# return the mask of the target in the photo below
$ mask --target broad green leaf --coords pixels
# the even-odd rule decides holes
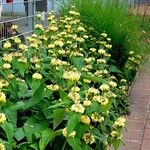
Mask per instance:
[[[116,139],[113,143],[114,149],[117,150],[122,141],[120,140],[122,139]]]
[[[36,120],[33,118],[31,118],[27,120],[23,127],[27,140],[29,143],[32,143],[32,138],[34,130],[34,127],[36,123]]]
[[[5,114],[7,117],[7,119],[8,121],[13,123],[14,125],[15,126],[16,126],[17,120],[17,113],[16,108],[14,104],[10,102],[5,103],[7,104],[2,108],[2,110]]]
[[[15,97],[13,98],[17,98],[19,89],[19,87],[15,79],[13,79],[14,80],[11,80],[10,84],[10,88],[11,94]]]
[[[81,69],[84,65],[84,57],[72,57],[71,60],[72,62],[78,70],[82,70]]]
[[[58,125],[63,121],[64,113],[64,109],[56,109],[55,111],[54,109],[53,120],[53,129],[57,128]]]
[[[20,97],[25,98],[25,96],[28,91],[28,85],[24,82],[20,83],[19,84],[19,90],[18,94],[19,98],[22,98]]]
[[[35,143],[30,145],[30,147],[34,149],[35,150],[39,150],[39,147],[37,142]]]
[[[41,85],[35,92],[31,98],[30,100],[29,98],[29,100],[24,108],[25,109],[27,109],[33,106],[38,103],[42,100],[43,96],[44,85]]]
[[[72,132],[75,128],[77,124],[80,120],[80,114],[71,113],[68,120],[68,124],[67,127],[68,133]]]
[[[104,82],[103,79],[100,78],[95,76],[91,76],[87,74],[84,74],[84,73],[80,76],[84,79],[87,79],[93,81],[94,83],[98,82],[99,83],[103,83]]]
[[[42,85],[41,80],[37,80],[33,79],[32,82],[32,91],[33,95],[35,91],[36,92],[37,89]]]
[[[25,136],[25,134],[23,128],[18,128],[14,135],[14,136],[17,140],[18,141],[22,140]]]
[[[116,67],[118,66],[111,65],[110,64],[109,69],[110,72],[122,74],[121,70],[118,68]]]
[[[41,135],[40,141],[39,142],[39,146],[40,150],[45,150],[46,147],[49,142],[54,138],[55,138],[55,132],[54,131],[50,129],[47,129],[43,131]]]
[[[8,141],[11,147],[12,147],[13,141],[14,127],[12,123],[6,122],[5,123],[1,125],[1,126],[5,132],[7,136]]]
[[[72,150],[82,150],[81,143],[81,141],[77,138],[70,138],[68,139],[67,140],[68,144],[74,149]]]

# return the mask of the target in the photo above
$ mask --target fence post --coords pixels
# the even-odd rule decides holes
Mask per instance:
[[[30,0],[28,3],[28,14],[29,14],[28,18],[29,16],[28,21],[28,25],[31,30],[35,29],[34,28],[34,17],[35,9],[34,4],[35,6],[35,0],[30,1],[32,0]]]
[[[54,10],[54,0],[51,0],[51,10]]]

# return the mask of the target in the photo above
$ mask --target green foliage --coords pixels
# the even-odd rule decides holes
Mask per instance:
[[[130,10],[130,5],[128,1],[124,0],[94,0],[96,1],[90,0],[61,0],[60,10],[62,14],[67,14],[72,5],[79,11],[81,21],[89,27],[93,27],[95,31],[99,33],[106,32],[111,39],[112,46],[112,50],[111,52],[112,56],[111,58],[115,61],[115,65],[122,69],[125,65],[128,58],[128,55],[129,51],[132,51],[141,53],[142,47],[137,43],[140,41],[138,38],[139,23],[139,19],[137,17],[133,16]]]
[[[80,14],[74,10],[69,11],[69,16],[61,16],[58,21],[54,14],[50,13],[48,17],[49,26],[45,30],[41,24],[36,24],[34,33],[29,37],[27,37],[28,42],[28,46],[23,44],[15,37],[4,43],[4,53],[0,62],[0,112],[0,146],[10,150],[25,150],[29,149],[40,150],[50,149],[55,150],[104,150],[113,145],[116,150],[121,142],[121,131],[125,124],[125,120],[124,116],[127,111],[127,100],[128,82],[124,78],[124,73],[115,64],[111,58],[112,46],[106,33],[98,34],[95,30],[84,25],[79,18]],[[130,57],[126,64],[126,69],[130,68],[130,72],[135,72],[138,67],[139,62],[132,52],[130,52]],[[12,45],[12,41],[17,43],[20,51],[14,52]]]

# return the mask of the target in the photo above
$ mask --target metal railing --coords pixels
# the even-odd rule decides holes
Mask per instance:
[[[9,39],[13,36],[9,31],[8,29],[14,24],[14,25],[18,25],[18,32],[15,34],[18,36],[22,36],[26,37],[26,36],[31,34],[33,31],[35,23],[35,16],[37,12],[43,13],[42,14],[42,18],[43,26],[45,27],[47,24],[46,18],[49,11],[54,10],[52,11],[57,11],[57,7],[59,2],[56,0],[26,0],[28,1],[20,0],[13,0],[13,2],[7,3],[1,0],[0,1],[0,49],[3,42]]]
[[[12,35],[7,31],[7,27],[13,24],[17,25],[19,26],[17,35],[26,37],[26,36],[31,34],[33,31],[35,23],[35,16],[37,11],[44,12],[42,13],[43,19],[43,25],[46,26],[47,24],[46,18],[49,11],[53,10],[56,11],[59,4],[59,0],[16,0],[12,0],[13,2],[8,3],[5,1],[12,1],[10,0],[0,0],[0,46],[5,41],[9,39]],[[138,15],[141,8],[141,5],[143,10],[143,15],[145,15],[146,14],[148,9],[150,9],[150,0],[128,0],[129,3],[132,8],[135,9],[135,14],[137,14]],[[44,3],[45,1],[45,5]],[[0,47],[1,50],[1,46]]]

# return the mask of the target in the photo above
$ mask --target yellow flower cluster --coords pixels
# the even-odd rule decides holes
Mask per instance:
[[[124,117],[120,117],[114,122],[113,126],[114,128],[119,127],[125,127],[125,125],[126,119]]]
[[[84,113],[85,109],[83,105],[79,103],[76,103],[71,106],[71,111],[78,113]]]
[[[47,87],[46,85],[47,89],[54,91],[56,91],[60,89],[61,88],[57,85],[56,84],[54,85],[50,84],[52,85],[47,85]]]
[[[85,133],[83,136],[83,140],[84,140],[86,144],[92,144],[96,142],[94,141],[96,141],[94,136],[90,133]]]
[[[0,92],[0,103],[3,103],[1,104],[6,103],[6,95],[2,92]]]
[[[63,136],[65,137],[74,138],[76,134],[76,131],[74,131],[70,133],[68,133],[67,128],[67,127],[63,129],[62,132]]]
[[[63,78],[65,79],[73,81],[78,81],[80,78],[80,73],[77,71],[66,71],[65,73],[64,71]]]
[[[0,113],[0,124],[1,124],[5,123],[6,119],[6,117],[4,113]]]
[[[34,73],[32,76],[33,79],[40,80],[42,79],[42,75],[38,73]]]
[[[0,144],[0,150],[6,150],[5,145],[1,143]]]

